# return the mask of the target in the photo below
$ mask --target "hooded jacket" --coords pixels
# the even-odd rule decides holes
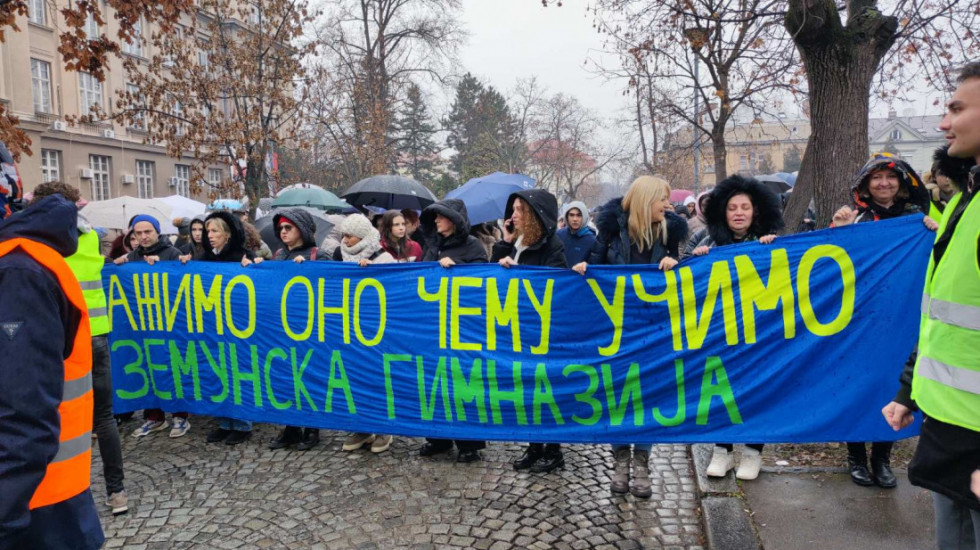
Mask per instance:
[[[423,261],[437,261],[443,258],[450,258],[458,264],[487,262],[487,254],[485,249],[477,238],[469,235],[470,226],[465,205],[460,199],[444,199],[426,207],[420,217],[420,222],[425,238]],[[436,231],[435,217],[438,213],[451,220],[455,227],[454,233],[445,238]]]
[[[513,206],[515,199],[521,198],[524,203],[530,206],[531,211],[543,228],[543,235],[539,240],[522,251],[517,258],[516,238],[514,244],[503,240],[498,241],[493,247],[491,262],[495,262],[505,257],[515,258],[519,265],[532,265],[564,268],[568,266],[565,255],[564,246],[560,238],[555,235],[557,227],[557,200],[551,193],[542,189],[530,189],[512,193],[508,199],[505,211],[505,219],[510,219],[513,213]]]
[[[563,207],[562,216],[565,220],[566,226],[558,230],[556,234],[563,244],[565,256],[569,266],[573,266],[587,259],[596,238],[595,232],[589,227],[590,219],[590,212],[584,203],[580,201],[574,201]],[[578,231],[572,232],[567,224],[567,214],[573,208],[579,210],[582,215],[582,225]]]
[[[70,354],[82,315],[66,297],[56,277],[23,251],[16,250],[0,257],[0,325],[4,330],[0,334],[0,417],[0,477],[3,481],[3,494],[0,498],[0,550],[34,549],[95,549],[102,545],[104,537],[90,489],[59,503],[30,510],[29,502],[59,448],[60,419],[58,411],[64,383],[64,361]],[[76,252],[78,235],[76,206],[59,195],[53,195],[0,222],[0,242],[16,238],[26,238],[48,246],[66,257]]]
[[[203,237],[204,247],[203,261],[234,262],[241,262],[242,258],[254,259],[254,254],[246,248],[244,227],[238,217],[229,211],[217,211],[207,216],[205,223],[214,218],[220,218],[227,223],[231,231],[231,236],[223,248],[216,254],[211,246],[206,233]]]
[[[301,209],[286,209],[277,211],[273,218],[273,228],[275,228],[276,237],[283,246],[274,252],[273,260],[291,260],[300,256],[307,260],[324,260],[330,257],[319,253],[316,243],[316,223],[311,214]],[[283,217],[293,222],[301,233],[302,245],[290,250],[281,239],[281,233],[278,228]]]
[[[880,152],[874,154],[858,173],[851,191],[858,214],[854,223],[870,222],[918,213],[929,213],[929,195],[921,179],[907,163],[889,153]],[[899,175],[900,195],[903,190],[909,195],[906,199],[896,197],[894,206],[885,208],[875,203],[867,197],[867,184],[871,173],[882,169],[892,169]]]
[[[588,264],[631,264],[631,246],[628,227],[628,212],[623,210],[622,203],[623,197],[611,199],[603,206],[596,220],[598,235],[589,255]],[[650,264],[658,264],[665,257],[669,256],[679,260],[681,242],[686,236],[688,232],[687,222],[675,213],[666,210],[665,215],[665,223],[667,230],[667,243],[665,244],[659,239],[655,241],[651,253]]]
[[[711,192],[704,213],[708,233],[695,244],[693,238],[689,240],[685,255],[691,254],[694,248],[701,246],[715,247],[728,245],[746,241],[754,241],[765,235],[774,234],[784,227],[780,197],[756,179],[734,175],[717,184]],[[753,221],[744,240],[737,241],[728,226],[726,214],[729,200],[737,194],[744,194],[750,197],[753,207]]]
[[[188,228],[189,237],[188,242],[178,248],[182,254],[191,254],[193,259],[200,259],[203,255],[204,246],[206,242],[206,231],[204,221],[206,216],[202,215],[197,215],[190,222]],[[200,224],[202,227],[202,242],[199,244],[194,242],[191,232],[195,224]]]

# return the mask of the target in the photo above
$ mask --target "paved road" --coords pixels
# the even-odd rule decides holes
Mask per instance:
[[[128,550],[285,548],[300,549],[472,548],[498,550],[514,548],[601,549],[653,548],[703,550],[703,534],[689,455],[684,445],[655,446],[651,459],[655,495],[648,501],[612,495],[607,488],[612,455],[605,447],[574,445],[566,449],[566,469],[547,475],[514,472],[508,463],[520,454],[519,445],[494,443],[483,452],[484,462],[456,465],[447,455],[423,459],[416,454],[421,440],[396,438],[390,450],[375,456],[367,451],[340,452],[343,434],[327,431],[321,445],[308,452],[268,450],[264,443],[274,435],[275,426],[257,425],[252,441],[235,447],[204,443],[204,433],[215,425],[210,419],[192,418],[192,431],[183,438],[169,439],[164,431],[139,440],[129,436],[136,422],[124,424],[123,445],[130,513],[113,518],[102,505],[106,497],[96,445],[93,462],[93,493],[100,506],[108,547]]]

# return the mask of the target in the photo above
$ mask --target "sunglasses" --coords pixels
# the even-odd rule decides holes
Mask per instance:
[[[282,224],[278,227],[280,231],[290,231],[295,228],[293,226],[289,224]]]

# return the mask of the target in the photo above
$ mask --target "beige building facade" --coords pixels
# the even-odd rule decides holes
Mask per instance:
[[[8,34],[6,41],[0,44],[0,101],[9,112],[18,117],[32,141],[33,156],[22,155],[18,168],[27,193],[42,182],[59,180],[79,188],[83,197],[89,200],[103,200],[126,195],[143,198],[163,197],[176,194],[206,201],[208,197],[191,194],[192,158],[169,158],[163,146],[143,143],[147,136],[145,124],[127,125],[112,119],[69,126],[65,118],[88,115],[93,104],[111,115],[119,91],[136,90],[126,79],[121,58],[110,56],[105,81],[101,83],[89,74],[65,70],[57,49],[59,44],[58,29],[66,28],[59,8],[69,0],[29,0],[29,15],[18,17],[16,24],[22,31]],[[100,26],[91,18],[85,27],[90,36],[117,36],[117,23],[108,7],[102,2],[103,18],[107,24]],[[151,54],[146,44],[123,44],[123,55],[145,63]],[[207,170],[208,183],[216,184],[228,176],[227,168],[216,164]],[[145,37],[150,29],[140,28]]]

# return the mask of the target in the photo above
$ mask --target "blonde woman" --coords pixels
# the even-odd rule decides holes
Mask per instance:
[[[641,176],[632,183],[624,197],[613,199],[603,206],[596,219],[598,235],[586,262],[581,262],[572,267],[577,272],[584,275],[589,264],[653,264],[664,270],[672,269],[679,262],[679,246],[688,233],[687,223],[683,218],[668,210],[671,187],[664,179],[652,176]],[[610,487],[613,493],[631,492],[637,498],[649,498],[652,494],[648,463],[651,444],[617,444],[613,446],[615,465]]]

